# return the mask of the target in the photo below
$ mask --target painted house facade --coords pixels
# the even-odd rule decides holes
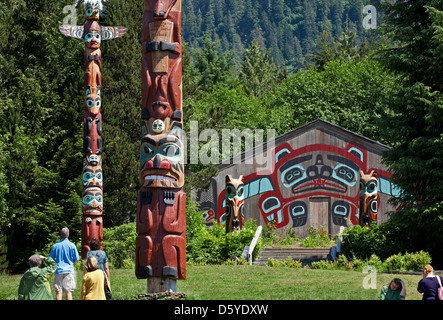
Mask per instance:
[[[388,220],[387,212],[396,210],[387,200],[399,193],[399,188],[390,182],[390,174],[382,162],[382,155],[389,147],[330,123],[319,119],[314,121],[276,138],[272,146],[268,143],[251,149],[240,155],[231,159],[230,163],[218,165],[219,175],[213,178],[209,191],[197,191],[197,198],[204,213],[205,223],[210,224],[217,222],[222,224],[226,221],[225,181],[227,175],[237,178],[243,176],[244,186],[243,190],[244,206],[242,213],[245,221],[255,219],[258,225],[273,224],[279,229],[292,228],[299,237],[307,237],[309,226],[322,228],[332,234],[338,234],[340,226],[348,226],[376,221],[380,224]],[[269,159],[268,166],[263,166],[262,159]]]

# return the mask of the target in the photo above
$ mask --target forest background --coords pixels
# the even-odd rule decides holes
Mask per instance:
[[[369,0],[185,0],[183,4],[182,34],[185,45],[183,56],[184,125],[188,131],[190,121],[198,121],[199,129],[275,129],[277,136],[315,119],[320,118],[393,147],[384,159],[404,192],[398,202],[403,208],[392,216],[389,226],[404,244],[403,251],[424,249],[432,253],[443,246],[443,191],[443,83],[443,2],[436,0],[399,0],[394,4],[385,3],[381,6]],[[0,268],[19,272],[26,269],[26,260],[34,252],[48,250],[59,238],[60,229],[68,225],[73,241],[80,240],[83,115],[83,42],[62,36],[57,29],[67,15],[62,9],[74,0],[0,0]],[[141,42],[143,0],[113,0],[106,3],[106,11],[100,21],[101,25],[120,25],[129,28],[126,37],[102,44],[103,99],[102,104],[104,150],[103,157],[104,183],[104,226],[109,228],[135,221],[138,184],[138,167],[141,129]],[[217,173],[215,167],[188,163],[186,189],[207,187],[208,177]],[[367,30],[363,28],[363,6],[377,5],[379,27]],[[77,8],[77,24],[84,24],[84,8]],[[197,209],[191,202],[189,208]]]

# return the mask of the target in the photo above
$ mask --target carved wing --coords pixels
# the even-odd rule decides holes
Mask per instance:
[[[59,28],[60,31],[63,35],[78,39],[83,39],[84,30],[84,26],[64,25],[60,25]]]
[[[101,30],[102,36],[102,40],[108,40],[117,38],[122,37],[126,34],[127,30],[127,28],[125,27],[103,27],[102,25]]]

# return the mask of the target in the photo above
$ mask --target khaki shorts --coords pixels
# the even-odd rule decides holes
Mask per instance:
[[[59,292],[62,291],[74,291],[76,288],[76,283],[75,279],[74,274],[68,273],[64,273],[66,274],[57,274],[54,276],[54,280],[53,284],[55,291]]]

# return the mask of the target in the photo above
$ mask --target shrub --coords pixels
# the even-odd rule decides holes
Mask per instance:
[[[135,244],[137,235],[135,222],[131,223],[109,228],[103,228],[103,235],[104,239],[103,244],[103,249],[107,254],[110,266],[114,268],[132,268],[135,260]]]
[[[382,270],[382,266],[383,264],[381,260],[376,254],[372,254],[367,262],[364,264],[365,266],[370,265],[375,267],[376,269],[381,271]]]
[[[313,269],[336,270],[336,269],[353,270],[361,271],[366,266],[374,266],[379,272],[386,271],[416,271],[422,269],[427,264],[431,264],[432,260],[430,255],[426,252],[421,251],[413,254],[407,253],[403,255],[401,253],[390,256],[383,262],[376,254],[372,254],[369,259],[362,260],[358,258],[354,258],[350,260],[344,255],[339,256],[336,262],[331,262],[324,260],[311,263]]]
[[[357,257],[361,259],[368,259],[373,254],[384,257],[383,256],[387,248],[384,247],[385,229],[383,225],[378,226],[374,224],[370,228],[357,225],[344,230],[343,236],[343,240],[341,248],[341,253],[345,255],[349,258]]]
[[[262,235],[262,242],[264,246],[290,246],[301,240],[297,236],[294,228],[286,228],[283,233],[282,230],[283,229],[277,230],[274,223],[270,223],[270,224],[263,226]]]
[[[300,246],[313,248],[318,247],[325,247],[329,246],[331,239],[329,235],[326,231],[321,228],[319,228],[309,227],[308,230],[309,236],[302,240],[301,244],[302,245]]]
[[[280,239],[279,234],[276,228],[275,223],[271,223],[264,225],[262,231],[262,240],[265,245],[274,245],[274,244],[279,242]]]
[[[240,258],[244,248],[250,244],[255,234],[257,227],[255,221],[251,219],[246,222],[246,223],[243,229],[237,232],[232,232],[225,235],[225,228],[223,225],[215,224],[212,228],[202,230],[199,236],[192,239],[187,243],[187,259],[194,262],[199,263],[220,264],[231,258],[232,254]],[[254,260],[261,249],[261,241],[259,240],[254,249],[252,256]]]
[[[287,267],[294,268],[299,269],[297,268],[302,268],[303,265],[301,261],[299,260],[295,260],[290,257],[286,258],[288,259],[282,260],[277,260],[272,258],[268,258],[268,262],[267,262],[266,266],[273,267]]]
[[[403,255],[401,253],[388,257],[383,264],[383,269],[387,271],[416,271],[422,269],[426,264],[431,264],[432,260],[430,255],[426,252],[421,251],[414,253],[407,253]]]
[[[410,254],[406,253],[403,258],[404,262],[404,268],[407,270],[417,271],[423,269],[427,264],[431,264],[432,263],[432,259],[429,253],[428,252],[420,251],[421,252],[412,253]]]
[[[315,261],[311,263],[312,270],[313,269],[332,270],[335,268],[335,263],[331,263],[327,260],[322,260],[318,261]]]

